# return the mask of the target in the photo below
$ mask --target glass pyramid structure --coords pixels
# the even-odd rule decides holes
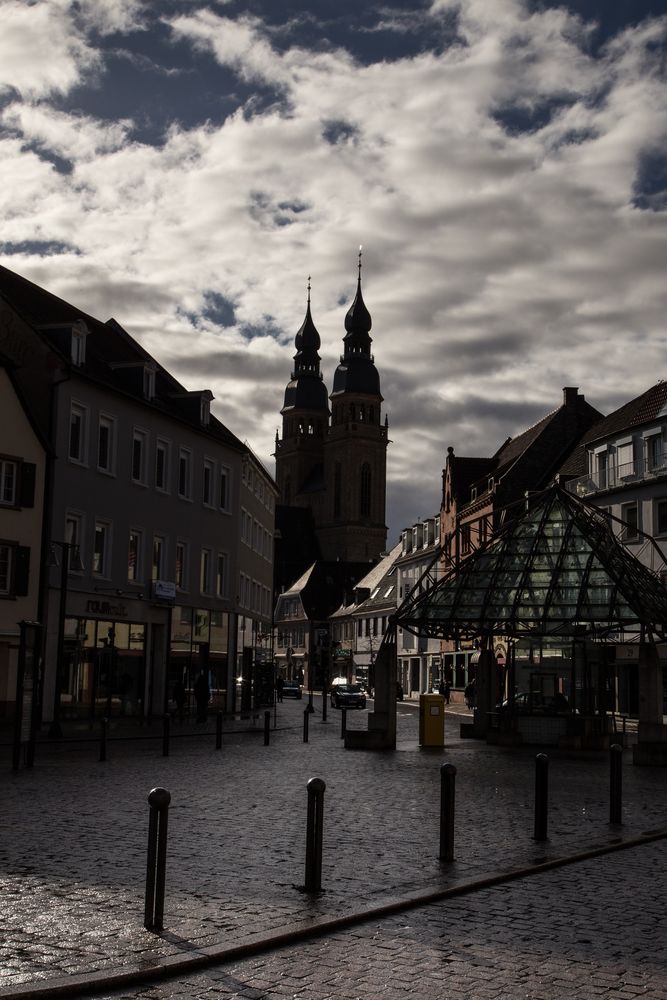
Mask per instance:
[[[638,631],[642,626],[662,638],[667,634],[667,587],[656,574],[639,561],[616,539],[607,515],[554,485],[532,501],[529,511],[500,530],[487,546],[479,550],[427,590],[408,598],[397,612],[397,624],[422,637],[469,638],[492,634],[518,638],[548,636],[570,637],[584,633],[600,638],[622,631]]]

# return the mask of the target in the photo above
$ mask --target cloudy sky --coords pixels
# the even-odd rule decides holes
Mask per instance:
[[[0,261],[102,319],[113,316],[189,388],[212,388],[215,412],[274,471],[270,456],[311,274],[313,315],[322,338],[322,368],[329,387],[342,345],[344,316],[355,290],[358,246],[364,244],[363,282],[392,440],[388,462],[389,542],[404,525],[436,511],[447,445],[463,455],[486,455],[560,403],[563,385],[576,385],[605,413],[667,375],[667,93],[665,0],[574,0],[560,4],[523,0],[248,0],[0,0]]]

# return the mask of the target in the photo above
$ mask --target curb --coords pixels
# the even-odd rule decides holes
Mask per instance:
[[[191,951],[187,954],[166,957],[150,967],[136,967],[73,975],[41,984],[33,982],[0,989],[0,1000],[19,1000],[78,996],[170,978],[180,974],[188,974],[206,967],[240,960],[271,950],[304,942],[369,921],[464,895],[610,854],[667,839],[667,828],[644,833],[627,840],[620,839],[574,854],[483,877],[445,889],[436,890],[362,909],[338,917],[322,918],[307,925],[265,934],[260,938],[242,939],[232,946],[215,945]]]

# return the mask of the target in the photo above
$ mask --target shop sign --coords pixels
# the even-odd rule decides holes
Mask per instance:
[[[86,611],[90,613],[102,615],[111,618],[122,618],[127,617],[127,610],[125,604],[113,604],[107,601],[95,600],[88,600],[86,604]]]
[[[160,600],[175,600],[176,594],[176,587],[174,582],[169,581],[153,580],[153,598]]]

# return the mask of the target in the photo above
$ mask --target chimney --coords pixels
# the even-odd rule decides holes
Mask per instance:
[[[563,404],[567,406],[575,406],[577,401],[578,393],[578,387],[567,386],[563,388]]]

